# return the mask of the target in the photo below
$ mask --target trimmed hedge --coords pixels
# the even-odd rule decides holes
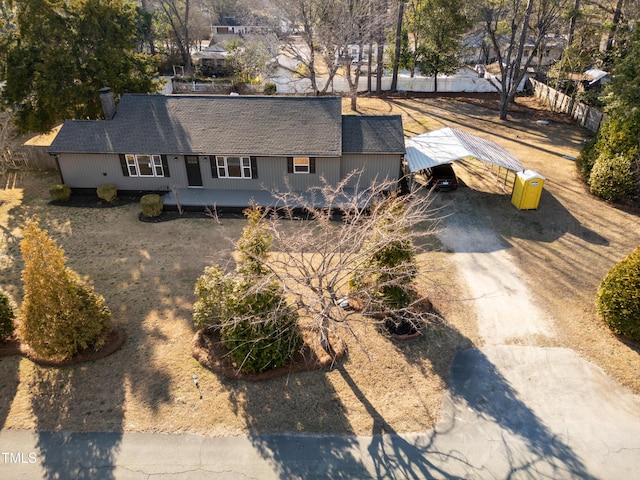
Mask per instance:
[[[596,296],[596,302],[597,312],[612,331],[634,341],[640,341],[640,246],[611,269],[600,284]]]
[[[69,186],[65,184],[58,184],[50,187],[49,191],[50,195],[54,201],[67,202],[70,198],[71,194],[71,190]]]
[[[104,184],[97,187],[97,196],[101,199],[109,203],[113,202],[117,196],[117,187],[112,184]]]
[[[141,203],[142,214],[146,217],[150,218],[157,217],[162,213],[163,209],[163,204],[160,195],[156,194],[148,194],[141,197],[140,203]]]

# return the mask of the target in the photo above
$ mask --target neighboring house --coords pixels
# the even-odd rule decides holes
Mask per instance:
[[[545,70],[552,65],[561,59],[566,45],[566,37],[557,35],[547,35],[542,41],[539,47],[534,51],[535,43],[530,40],[525,42],[521,64],[523,67],[530,55],[533,55],[530,67],[538,70]],[[497,56],[495,51],[491,44],[486,40],[486,34],[482,31],[476,31],[464,37],[462,44],[460,58],[465,64],[490,64],[497,61]],[[500,41],[501,49],[506,50],[507,44],[506,38]]]
[[[268,33],[262,34],[255,34],[251,33],[242,36],[235,34],[216,34],[210,41],[208,46],[191,54],[191,58],[194,65],[200,67],[202,74],[209,76],[229,76],[233,74],[233,69],[228,59],[229,55],[229,43],[240,40],[247,44],[262,44],[268,54],[272,59],[277,56],[280,48],[278,38],[273,34]]]
[[[399,180],[405,150],[401,116],[368,116],[342,115],[340,97],[180,96],[124,94],[116,108],[110,89],[103,89],[101,96],[105,110],[105,120],[67,120],[48,150],[57,160],[62,180],[74,190],[95,190],[100,184],[114,184],[121,192],[170,192],[164,204],[246,206],[253,202],[260,204],[273,204],[272,191],[304,192],[327,183],[336,185],[354,171],[361,171],[358,184],[364,188],[376,181]],[[355,177],[346,185],[349,190],[357,187]]]
[[[211,25],[212,35],[225,34],[234,34],[243,35],[255,30],[257,27],[249,25],[245,25],[241,24],[238,20],[232,17],[221,17],[219,20],[218,25]]]
[[[199,66],[211,75],[218,75],[222,72],[231,72],[231,68],[228,63],[227,58],[229,54],[223,45],[214,45],[206,47],[199,51],[195,52],[191,55],[193,65]]]

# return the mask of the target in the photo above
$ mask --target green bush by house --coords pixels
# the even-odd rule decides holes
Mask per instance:
[[[67,202],[70,198],[71,194],[71,190],[69,186],[65,184],[58,184],[50,187],[49,191],[50,195],[54,201]]]
[[[156,194],[148,194],[143,196],[142,197],[140,202],[141,204],[142,214],[146,217],[150,218],[157,217],[162,213],[163,208],[163,204],[160,195]]]
[[[597,312],[612,331],[632,340],[640,341],[640,247],[639,247],[611,269],[600,284],[596,297]]]
[[[115,185],[111,184],[104,184],[97,187],[97,196],[101,199],[109,203],[113,202],[117,196],[117,189]]]

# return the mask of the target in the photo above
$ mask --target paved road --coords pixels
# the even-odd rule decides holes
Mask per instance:
[[[470,219],[456,214],[440,240],[457,254],[453,256],[477,303],[479,331],[484,340],[484,347],[459,352],[453,361],[449,393],[445,399],[441,420],[433,431],[412,434],[366,437],[293,435],[213,438],[194,435],[173,435],[146,433],[67,433],[0,431],[0,479],[208,479],[373,478],[586,479],[593,478],[614,480],[640,478],[640,399],[611,380],[602,370],[567,349],[538,347],[528,344],[533,337],[554,335],[550,320],[530,301],[519,272],[498,240],[486,232],[469,232]],[[464,225],[465,235],[455,234]]]
[[[455,359],[452,372],[451,393],[446,400],[441,420],[434,431],[396,436],[353,437],[293,435],[215,438],[189,434],[177,435],[146,433],[61,433],[0,430],[0,479],[185,479],[396,478],[567,479],[571,478],[626,479],[638,478],[640,461],[640,400],[622,389],[598,368],[581,359],[572,350],[513,346],[491,346],[460,352]]]

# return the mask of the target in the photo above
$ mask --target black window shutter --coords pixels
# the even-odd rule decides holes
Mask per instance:
[[[209,160],[211,171],[212,178],[218,178],[217,164],[217,160],[215,156],[209,156]]]
[[[309,160],[309,173],[311,174],[315,174],[316,172],[316,158],[314,157],[310,157]]]
[[[287,160],[287,173],[293,173],[293,157],[288,157]]]
[[[165,178],[166,177],[170,177],[169,165],[168,164],[167,157],[164,153],[162,156],[161,154],[161,160],[164,173]]]
[[[128,166],[126,160],[126,158],[124,154],[120,154],[119,157],[120,157],[120,161],[123,174],[126,177],[130,176]]]
[[[258,178],[257,167],[257,163],[255,155],[250,157],[250,161],[251,169],[252,179],[256,179]]]

